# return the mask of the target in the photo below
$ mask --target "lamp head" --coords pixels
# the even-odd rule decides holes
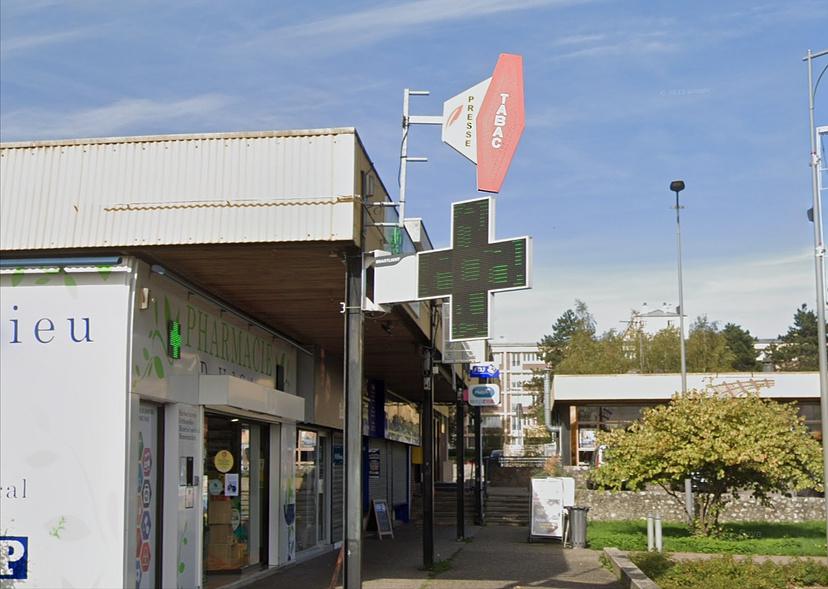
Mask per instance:
[[[670,190],[677,193],[683,191],[685,187],[685,184],[683,180],[675,180],[671,182],[670,186]]]

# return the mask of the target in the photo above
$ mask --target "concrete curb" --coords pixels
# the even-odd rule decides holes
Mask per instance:
[[[604,552],[609,559],[614,572],[619,578],[623,586],[630,589],[660,589],[659,586],[648,577],[630,560],[627,554],[616,548],[605,548]]]

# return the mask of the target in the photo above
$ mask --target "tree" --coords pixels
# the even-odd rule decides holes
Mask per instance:
[[[755,347],[756,338],[751,335],[749,331],[733,323],[727,323],[721,332],[725,339],[728,348],[733,356],[733,368],[738,371],[748,371],[752,372],[760,369],[760,363],[757,361],[758,353]]]
[[[575,304],[575,309],[568,309],[557,319],[553,327],[551,335],[545,335],[538,345],[541,357],[551,371],[557,371],[558,366],[564,358],[569,344],[573,336],[577,333],[588,333],[591,337],[595,332],[595,321],[584,302],[576,299]]]
[[[726,338],[718,329],[718,323],[709,321],[705,315],[697,318],[691,327],[686,348],[687,369],[691,372],[718,372],[732,370],[734,356],[728,347]]]
[[[719,532],[719,518],[724,507],[739,490],[748,490],[764,504],[769,505],[768,493],[814,488],[822,490],[821,446],[809,433],[795,403],[780,403],[751,394],[746,396],[713,395],[691,390],[685,395],[676,395],[669,404],[649,409],[626,430],[619,429],[599,434],[598,444],[606,444],[606,462],[594,474],[594,480],[602,487],[619,490],[624,486],[632,490],[640,489],[647,484],[658,484],[684,507],[683,480],[690,477],[694,485],[695,516],[693,527],[695,533],[708,536]]]
[[[678,328],[671,326],[659,331],[651,337],[646,337],[643,347],[644,361],[643,360],[644,372],[655,373],[667,373],[680,372],[680,345]]]
[[[779,336],[780,343],[770,345],[768,352],[768,356],[777,369],[781,371],[818,371],[818,326],[816,313],[808,308],[804,303],[800,308],[795,312],[793,325],[789,327],[788,332],[784,335]]]
[[[573,374],[615,374],[628,372],[634,366],[634,358],[625,354],[623,337],[614,330],[610,330],[598,338],[584,330],[574,333],[557,368],[558,373]]]

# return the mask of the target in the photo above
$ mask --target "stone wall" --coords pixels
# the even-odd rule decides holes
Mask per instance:
[[[662,490],[649,490],[637,492],[624,491],[616,492],[576,488],[576,505],[590,507],[589,518],[598,521],[641,519],[652,513],[659,513],[665,521],[684,521],[685,515],[683,508],[670,496]],[[722,522],[741,521],[792,522],[825,519],[825,500],[820,497],[786,497],[779,495],[771,497],[773,507],[764,507],[746,493],[726,506],[721,518]]]

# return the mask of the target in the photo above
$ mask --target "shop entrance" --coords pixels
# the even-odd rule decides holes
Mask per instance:
[[[204,556],[205,570],[209,573],[224,573],[239,572],[248,567],[267,563],[268,457],[269,426],[230,416],[205,414],[205,452],[203,500],[206,507],[204,525]]]
[[[328,529],[329,514],[328,487],[329,483],[328,470],[329,437],[325,433],[299,429],[297,433],[296,488],[296,531],[297,551],[306,550],[329,542]]]

